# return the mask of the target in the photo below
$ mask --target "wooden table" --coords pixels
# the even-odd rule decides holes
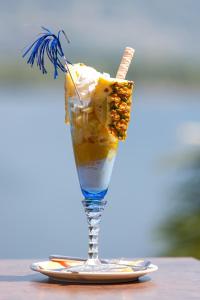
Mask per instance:
[[[94,300],[135,300],[139,299],[158,300],[172,299],[179,300],[185,300],[200,299],[200,262],[192,258],[153,258],[152,262],[158,265],[159,269],[158,271],[142,278],[139,282],[134,283],[107,285],[79,285],[58,283],[50,281],[47,277],[29,270],[29,265],[34,261],[39,260],[0,260],[0,300],[47,300],[73,299],[77,300],[81,299]]]

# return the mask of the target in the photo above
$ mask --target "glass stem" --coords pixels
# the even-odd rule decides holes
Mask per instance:
[[[101,263],[98,257],[98,239],[100,227],[101,216],[106,204],[106,200],[94,200],[86,199],[82,201],[85,211],[87,218],[89,233],[89,244],[88,255],[88,259],[86,262],[87,265],[97,265]]]

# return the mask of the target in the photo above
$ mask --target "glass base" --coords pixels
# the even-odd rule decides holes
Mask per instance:
[[[95,191],[89,191],[82,188],[81,189],[81,190],[85,198],[91,200],[97,201],[98,200],[103,200],[103,199],[105,196],[108,190],[108,189],[103,190],[94,192]]]

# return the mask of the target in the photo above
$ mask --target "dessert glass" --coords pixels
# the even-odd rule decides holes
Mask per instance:
[[[107,192],[117,151],[118,143],[118,139],[108,132],[108,129],[99,121],[94,112],[92,101],[78,99],[79,98],[74,98],[69,98],[68,104],[71,133],[74,154],[78,176],[81,189],[84,199],[82,203],[86,213],[89,231],[89,239],[88,260],[82,265],[69,268],[69,271],[83,272],[108,271],[117,268],[116,264],[103,263],[99,260],[98,253],[98,245],[99,225],[102,213],[106,204],[104,198]]]

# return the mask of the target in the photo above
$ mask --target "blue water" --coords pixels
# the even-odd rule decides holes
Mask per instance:
[[[87,256],[87,224],[85,215],[81,202],[83,198],[79,184],[71,143],[70,130],[64,125],[64,110],[63,89],[56,90],[54,82],[54,88],[16,89],[0,89],[0,199],[1,203],[0,216],[0,257],[24,258],[29,257],[36,257],[47,258],[49,254],[56,253],[79,256]],[[134,118],[130,125],[127,141],[120,144],[108,192],[105,198],[108,203],[102,217],[100,236],[100,257],[128,257],[157,255],[163,246],[162,240],[156,239],[156,231],[174,207],[171,195],[177,180],[176,167],[174,163],[168,166],[168,159],[175,154],[180,154],[190,146],[182,144],[178,133],[181,125],[189,121],[200,122],[200,112],[199,94],[189,91],[150,90],[146,91],[137,86],[133,104]]]

